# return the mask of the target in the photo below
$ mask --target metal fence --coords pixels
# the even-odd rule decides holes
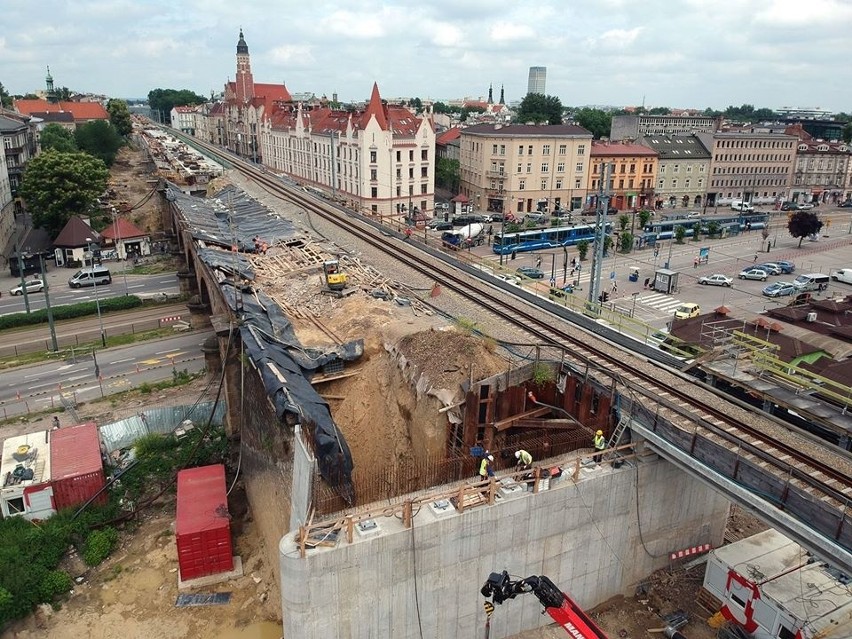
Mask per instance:
[[[100,426],[100,434],[107,451],[111,452],[129,446],[141,437],[152,433],[163,434],[171,433],[186,420],[191,420],[194,425],[206,424],[211,417],[212,410],[212,423],[218,426],[223,424],[226,411],[225,402],[206,401],[190,405],[182,405],[150,407],[115,422]]]
[[[4,343],[0,345],[0,358],[16,357],[25,354],[37,352],[50,352],[53,348],[48,326],[44,325],[44,335],[34,339],[30,338],[16,339],[12,330],[4,333]],[[84,344],[89,345],[87,350],[91,350],[91,343],[100,343],[101,339],[100,327],[96,326],[92,328],[75,328],[73,334],[57,334],[57,344],[60,350],[56,355],[57,360],[73,359],[77,348]],[[104,325],[104,334],[106,338],[114,336],[139,333],[159,329],[162,325],[160,319],[153,318],[148,320],[144,320],[112,327]]]

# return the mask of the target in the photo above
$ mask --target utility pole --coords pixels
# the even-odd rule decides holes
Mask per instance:
[[[48,280],[45,267],[44,256],[40,254],[39,256],[41,273],[42,279],[44,286],[43,290],[45,298],[45,302],[51,339],[52,348],[53,352],[58,352],[58,345],[52,308],[50,304]]]
[[[600,180],[596,211],[595,238],[590,276],[589,295],[588,299],[592,304],[597,303],[600,292],[600,284],[603,256],[603,251],[606,234],[605,230],[606,226],[605,222],[609,205],[608,182],[611,166],[602,160],[600,167]]]
[[[21,280],[22,293],[23,293],[25,308],[27,314],[31,313],[29,302],[25,276],[24,271],[24,263],[20,247],[18,247],[17,256],[18,257],[19,273]]]

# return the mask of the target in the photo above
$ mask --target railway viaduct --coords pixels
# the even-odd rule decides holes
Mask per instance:
[[[721,544],[729,500],[741,504],[846,574],[852,574],[852,520],[849,479],[829,477],[755,438],[735,438],[715,413],[674,396],[649,395],[642,383],[608,371],[605,365],[559,348],[543,359],[560,380],[537,399],[587,426],[598,424],[632,437],[618,465],[589,465],[582,454],[567,452],[547,461],[564,469],[560,478],[537,479],[531,492],[493,484],[470,489],[465,482],[433,488],[431,492],[398,496],[393,504],[330,512],[307,528],[317,461],[303,423],[291,423],[273,398],[288,389],[286,377],[274,388],[261,375],[258,362],[246,361],[231,328],[241,322],[235,287],[222,263],[203,255],[213,241],[228,246],[230,239],[200,238],[187,217],[187,202],[172,194],[168,199],[175,232],[188,268],[180,276],[184,291],[195,295],[192,310],[211,319],[218,336],[207,348],[209,371],[224,369],[230,433],[241,438],[248,496],[270,547],[278,549],[285,637],[470,636],[486,619],[476,592],[491,571],[506,569],[515,575],[545,574],[588,606],[629,590],[646,575],[669,562],[670,552],[702,544]],[[478,427],[514,417],[530,408],[509,400],[525,394],[529,371],[516,374],[478,382],[469,393],[464,417]],[[494,636],[506,636],[543,623],[536,601],[518,601],[513,615],[505,615]],[[587,317],[547,307],[597,337],[618,343],[621,337]],[[299,196],[255,169],[252,178],[295,199]],[[374,235],[389,233],[370,219],[347,223]],[[640,354],[672,366],[675,362],[654,349],[639,347]],[[299,204],[319,215],[329,210],[327,204],[307,199]],[[535,306],[550,305],[527,291],[512,292]],[[437,264],[453,260],[441,252],[423,247]],[[492,277],[476,273],[494,286],[508,286]],[[490,398],[491,412],[481,410],[481,398]]]

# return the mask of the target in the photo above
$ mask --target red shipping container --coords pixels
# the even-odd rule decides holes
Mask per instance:
[[[93,421],[76,426],[50,431],[51,481],[53,492],[54,505],[56,510],[85,503],[95,495],[105,484],[98,429]],[[105,490],[96,501],[101,504],[106,502],[108,496]]]
[[[230,517],[228,512],[224,466],[220,464],[183,470],[178,473],[177,486],[176,538],[180,576],[183,581],[204,576],[234,570],[230,527]]]

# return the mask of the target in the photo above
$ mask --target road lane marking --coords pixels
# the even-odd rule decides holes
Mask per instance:
[[[125,362],[132,361],[136,358],[127,358],[111,361],[107,363],[112,364],[124,363]]]

